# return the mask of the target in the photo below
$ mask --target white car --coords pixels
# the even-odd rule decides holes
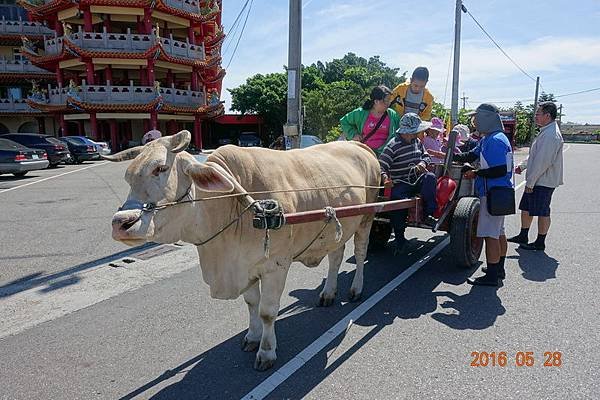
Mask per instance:
[[[107,155],[111,154],[111,150],[107,142],[99,142],[88,139],[89,140],[94,143],[99,154],[102,155]]]
[[[300,149],[301,148],[305,148],[318,144],[322,144],[323,142],[319,137],[312,135],[301,135]],[[290,150],[291,148],[291,143],[289,137],[285,137],[285,144],[286,150]]]

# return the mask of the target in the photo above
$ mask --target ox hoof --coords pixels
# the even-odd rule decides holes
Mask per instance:
[[[273,351],[273,356],[268,356],[266,352],[260,350],[257,354],[256,359],[254,365],[254,369],[258,371],[264,371],[273,367],[276,360],[276,357]]]
[[[247,352],[251,352],[255,351],[259,347],[260,341],[250,341],[249,339],[245,338],[242,341],[242,351]]]
[[[362,292],[358,292],[358,293],[353,290],[350,290],[349,295],[349,301],[352,302],[357,302],[361,300],[362,296]]]
[[[337,293],[333,293],[333,295],[326,295],[326,294],[322,292],[319,297],[318,307],[327,307],[332,306],[335,300],[336,294]]]

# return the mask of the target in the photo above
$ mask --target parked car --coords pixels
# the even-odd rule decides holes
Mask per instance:
[[[111,154],[112,151],[108,143],[103,141],[95,141],[87,137],[82,137],[95,146],[97,151],[98,151],[99,155],[107,155]]]
[[[223,137],[225,138],[219,138],[217,142],[219,146],[230,144],[233,144],[233,139],[232,139],[228,137]]]
[[[10,134],[0,135],[0,138],[8,139],[27,147],[46,151],[49,163],[49,167],[55,167],[61,162],[67,162],[70,157],[70,153],[67,147],[64,143],[49,135],[25,133],[12,133]]]
[[[17,177],[21,177],[25,175],[30,171],[48,168],[49,162],[47,158],[47,153],[43,150],[29,148],[18,143],[8,139],[0,138],[0,175],[10,173]]]
[[[257,133],[255,132],[241,132],[239,136],[238,143],[239,147],[260,147],[261,145],[261,141]]]
[[[323,142],[319,137],[312,135],[302,135],[301,138],[300,148],[305,148],[318,144],[322,144]],[[291,148],[291,143],[288,136],[285,139],[285,146],[286,150],[292,149]]]
[[[82,138],[77,136],[66,136],[58,138],[59,140],[67,145],[70,153],[71,153],[73,163],[79,164],[85,161],[95,160],[100,158],[95,146]]]
[[[103,141],[95,141],[91,139],[91,138],[87,136],[77,135],[69,135],[67,136],[63,136],[66,137],[79,138],[81,139],[90,145],[94,146],[96,149],[99,155],[107,155],[111,154],[112,151],[108,143]]]

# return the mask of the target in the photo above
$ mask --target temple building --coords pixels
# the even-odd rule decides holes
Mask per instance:
[[[202,148],[202,121],[216,117],[223,113],[223,105],[220,99],[224,71],[221,67],[221,47],[224,37],[221,22],[222,0],[20,0],[31,21],[44,24],[54,31],[45,37],[42,44],[38,47],[24,41],[22,52],[33,65],[55,73],[55,83],[34,84],[25,105],[56,119],[58,135],[86,135],[94,139],[109,141],[114,151],[140,143],[143,134],[152,129],[158,129],[164,134],[171,134],[183,129],[191,131],[196,148]]]
[[[0,134],[21,132],[26,133],[52,133],[56,125],[50,113],[29,106],[26,101],[34,85],[46,85],[55,83],[55,74],[31,63],[22,53],[21,48],[24,43],[32,49],[43,45],[44,36],[54,36],[54,31],[44,24],[39,22],[32,22],[28,20],[27,11],[15,4],[15,0],[0,0]]]

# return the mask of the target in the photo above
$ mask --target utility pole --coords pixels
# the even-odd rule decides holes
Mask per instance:
[[[466,109],[466,100],[470,97],[465,97],[465,93],[463,91],[463,97],[461,97],[462,102],[463,100],[463,104],[462,108],[463,110]]]
[[[533,140],[533,134],[535,127],[535,113],[537,109],[538,102],[539,88],[539,79],[540,81],[539,75],[536,79],[536,85],[534,103],[532,119],[530,128],[529,141],[530,144]]]
[[[302,123],[300,115],[301,105],[301,37],[302,15],[302,0],[289,0],[289,35],[288,58],[288,67],[287,71],[288,77],[287,108],[287,121],[284,127],[284,134],[289,141],[292,149],[296,148],[300,148],[300,143],[302,128]]]
[[[558,116],[559,122],[558,120],[559,128],[562,124],[562,109],[563,105],[561,104],[560,104],[558,112]]]
[[[455,19],[455,28],[454,51],[453,76],[452,86],[451,109],[451,120],[454,127],[458,122],[458,100],[459,78],[460,52],[461,19],[461,12],[466,12],[466,8],[462,4],[462,0],[456,0]]]

